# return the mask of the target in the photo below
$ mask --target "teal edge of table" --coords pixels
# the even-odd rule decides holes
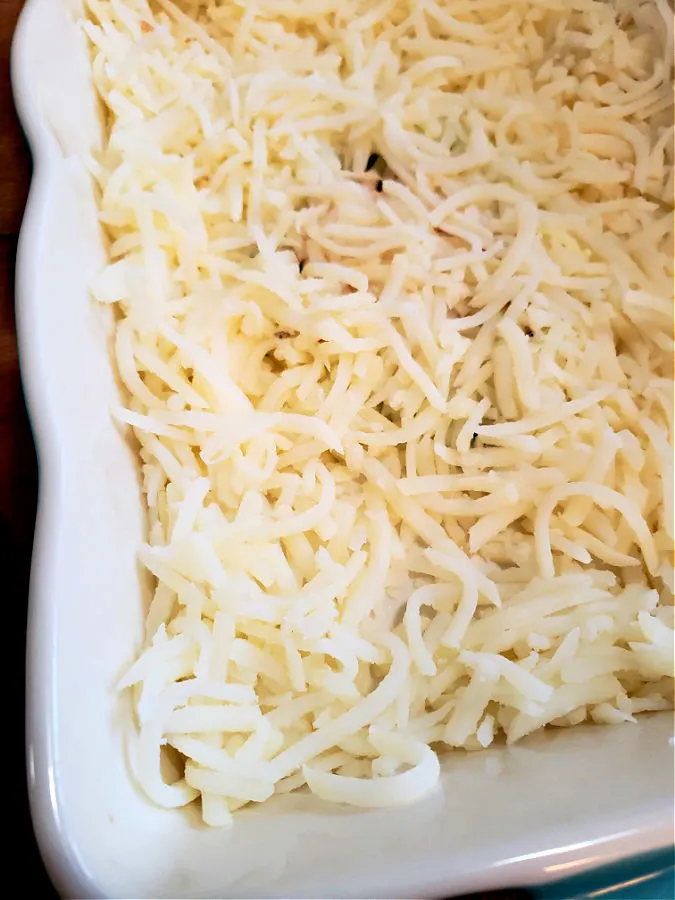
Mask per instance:
[[[534,900],[590,900],[594,898],[605,900],[675,900],[675,847],[671,846],[657,851],[633,857],[549,884],[544,887],[533,888],[530,892]]]

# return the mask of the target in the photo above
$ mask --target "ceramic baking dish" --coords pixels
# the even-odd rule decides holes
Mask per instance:
[[[12,64],[16,102],[35,157],[35,174],[19,246],[17,307],[22,372],[40,458],[40,496],[29,611],[27,745],[33,821],[46,865],[61,894],[80,897],[366,897],[440,896],[504,886],[540,884],[672,843],[672,720],[669,714],[645,719],[638,726],[586,727],[534,737],[513,748],[447,757],[441,787],[425,801],[401,811],[356,811],[323,805],[305,796],[286,797],[238,814],[232,830],[207,830],[190,811],[164,811],[149,804],[130,781],[125,762],[124,733],[131,715],[112,688],[141,641],[144,598],[135,552],[143,534],[143,512],[134,455],[108,415],[118,392],[108,353],[109,319],[90,301],[87,286],[105,259],[91,183],[80,158],[101,139],[96,103],[89,80],[86,50],[75,22],[73,3],[65,0],[27,0],[15,39]]]

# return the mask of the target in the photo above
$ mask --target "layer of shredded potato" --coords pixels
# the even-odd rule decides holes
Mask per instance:
[[[115,414],[138,438],[150,529],[139,559],[156,578],[145,646],[119,686],[134,689],[139,729],[133,757],[136,777],[151,799],[170,808],[200,797],[205,822],[225,824],[238,807],[307,785],[320,798],[374,807],[414,802],[438,783],[440,751],[515,741],[544,726],[623,722],[673,704],[673,15],[666,0],[88,0],[82,26],[91,42],[93,79],[107,111],[105,147],[86,161],[100,188],[100,219],[109,237],[110,263],[92,288],[97,301],[117,305],[116,364],[128,398]],[[165,744],[184,768],[173,783],[159,769]]]

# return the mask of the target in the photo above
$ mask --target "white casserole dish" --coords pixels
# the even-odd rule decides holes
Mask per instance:
[[[672,843],[673,722],[669,714],[645,719],[637,726],[583,728],[537,736],[516,747],[446,758],[441,788],[421,804],[399,811],[355,811],[325,806],[305,796],[283,798],[237,815],[233,830],[208,831],[191,811],[161,811],[146,801],[131,782],[125,765],[123,732],[131,716],[112,687],[141,642],[143,594],[135,553],[143,533],[143,510],[133,454],[107,412],[117,394],[107,343],[110,321],[90,301],[87,284],[106,258],[91,183],[79,158],[101,138],[95,99],[89,80],[86,49],[74,21],[72,0],[27,0],[15,38],[12,64],[15,99],[33,150],[35,175],[19,247],[17,305],[22,371],[40,457],[41,489],[31,588],[27,658],[28,698],[27,731],[29,785],[35,829],[48,870],[62,895],[84,897],[441,896],[510,885],[538,884]]]

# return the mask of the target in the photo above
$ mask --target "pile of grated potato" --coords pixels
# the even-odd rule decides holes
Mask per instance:
[[[171,808],[200,797],[205,822],[226,824],[236,808],[305,786],[321,798],[364,806],[408,804],[435,787],[441,752],[515,741],[545,726],[632,722],[637,713],[673,706],[673,12],[664,0],[89,0],[82,26],[91,44],[93,79],[106,107],[105,147],[86,161],[100,188],[100,218],[109,238],[110,262],[92,288],[98,302],[117,305],[116,364],[128,396],[116,415],[138,438],[150,526],[139,559],[156,578],[145,646],[119,686],[133,689],[139,726],[134,775],[152,800]],[[159,766],[167,744],[182,763],[178,780],[168,784]]]

